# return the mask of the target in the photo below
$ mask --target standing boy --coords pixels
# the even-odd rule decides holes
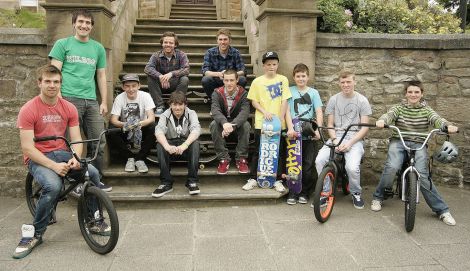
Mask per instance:
[[[309,79],[309,69],[305,64],[301,63],[295,66],[293,70],[293,77],[296,85],[289,88],[290,89],[292,96],[288,101],[289,109],[287,112],[287,116],[286,121],[291,121],[291,119],[296,118],[316,119],[318,125],[322,125],[323,121],[322,102],[318,92],[316,89],[306,86]],[[318,151],[318,147],[317,142],[313,141],[319,139],[319,132],[315,130],[315,134],[312,141],[312,139],[302,134],[302,189],[299,195],[290,190],[287,201],[287,204],[294,205],[297,201],[302,204],[306,204],[309,200],[309,196],[315,183],[318,175],[314,166],[315,157]],[[287,135],[291,138],[297,136],[295,132]]]
[[[56,66],[62,72],[63,80],[61,91],[61,96],[68,101],[75,105],[78,110],[80,125],[85,135],[88,139],[96,139],[104,129],[104,121],[103,116],[107,114],[108,110],[107,103],[107,88],[105,68],[106,68],[106,53],[104,47],[98,42],[90,38],[90,33],[94,24],[94,19],[92,13],[87,10],[76,10],[72,16],[72,24],[74,31],[74,36],[72,36],[58,40],[54,45],[49,55],[52,65]],[[104,138],[98,147],[93,144],[88,144],[87,149],[88,154],[93,153],[92,148],[99,148],[97,159],[92,163],[101,173],[103,165],[103,154],[106,141]],[[96,93],[95,80],[95,75],[102,103],[98,104]],[[105,191],[111,191],[111,188],[101,183],[99,187]]]
[[[226,144],[226,138],[230,138],[237,141],[235,158],[237,167],[240,173],[249,173],[249,168],[247,163],[249,139],[251,127],[247,120],[250,113],[250,103],[247,97],[247,91],[242,87],[238,85],[238,75],[235,70],[229,69],[224,72],[223,79],[224,85],[214,91],[212,95],[211,114],[214,119],[209,126],[215,150],[218,156],[220,162],[217,171],[218,174],[227,174],[230,162],[230,158]]]
[[[155,144],[154,126],[155,120],[154,110],[155,106],[150,94],[146,92],[140,91],[140,82],[137,74],[127,74],[122,77],[122,89],[125,91],[116,97],[112,108],[110,122],[113,127],[124,128],[125,132],[121,133],[112,133],[108,135],[109,142],[113,149],[118,151],[120,155],[124,155],[127,159],[125,167],[125,172],[133,172],[137,167],[138,173],[147,173],[148,169],[144,161],[151,149]],[[135,156],[128,147],[130,141],[135,148],[140,149]]]
[[[367,98],[355,91],[356,82],[354,73],[345,71],[340,73],[339,78],[339,85],[342,91],[336,94],[329,99],[325,112],[327,116],[327,126],[345,130],[350,124],[367,123],[372,112],[370,105]],[[361,130],[350,130],[340,145],[337,147],[337,151],[344,152],[346,164],[345,167],[349,180],[350,190],[352,194],[352,200],[355,208],[360,209],[364,209],[364,202],[361,195],[362,189],[360,185],[360,167],[361,159],[364,153],[363,140],[368,131],[368,127],[361,127]],[[320,174],[324,166],[329,159],[330,148],[325,145],[320,150],[315,161],[317,173]],[[328,135],[335,145],[344,134],[343,130],[328,129]]]
[[[253,106],[256,110],[255,115],[255,150],[250,166],[250,171],[251,177],[241,189],[250,190],[257,186],[257,169],[259,154],[258,152],[260,143],[261,130],[264,119],[271,120],[274,115],[280,117],[282,129],[286,129],[286,124],[285,117],[287,109],[287,101],[291,96],[288,80],[285,76],[276,73],[279,65],[279,58],[277,52],[269,51],[262,56],[264,75],[257,77],[252,83],[247,98],[251,100]],[[284,192],[285,188],[282,183],[281,178],[282,172],[285,167],[285,141],[281,138],[279,151],[280,150],[278,170],[278,181],[275,182],[274,187],[280,193]],[[288,123],[290,132],[293,130],[292,123]]]

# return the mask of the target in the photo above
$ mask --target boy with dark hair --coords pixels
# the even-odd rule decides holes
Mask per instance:
[[[240,173],[249,173],[249,168],[247,163],[249,139],[251,127],[247,120],[250,113],[250,103],[247,97],[247,91],[242,87],[238,85],[238,74],[234,69],[229,69],[224,72],[223,79],[224,85],[214,91],[212,95],[211,114],[214,119],[209,126],[215,150],[218,156],[220,162],[217,171],[218,174],[227,174],[230,162],[230,158],[226,144],[226,138],[230,138],[237,141],[235,158],[237,167]]]
[[[155,129],[155,134],[157,141],[157,151],[160,168],[160,177],[161,183],[152,194],[153,197],[161,197],[173,190],[173,179],[170,173],[170,160],[188,160],[188,174],[186,184],[190,195],[195,195],[200,193],[198,185],[198,172],[200,148],[198,138],[200,134],[201,128],[196,112],[187,107],[187,100],[185,94],[179,91],[175,91],[171,95],[168,102],[170,106],[160,117],[159,121]]]
[[[322,102],[317,90],[308,86],[307,84],[309,79],[309,69],[304,63],[298,63],[293,70],[293,77],[296,85],[289,88],[293,97],[288,99],[289,110],[287,112],[287,116],[286,121],[292,121],[292,119],[297,118],[316,119],[318,125],[321,126],[323,122]],[[290,190],[286,203],[291,205],[296,204],[297,201],[302,204],[306,204],[309,200],[309,196],[313,189],[318,175],[314,166],[316,155],[318,152],[318,143],[312,140],[319,140],[319,133],[317,130],[311,139],[302,134],[302,189],[299,195]],[[294,132],[287,135],[291,138],[295,138],[297,135],[294,130]]]

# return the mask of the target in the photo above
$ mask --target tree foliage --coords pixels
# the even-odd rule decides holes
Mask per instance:
[[[319,21],[318,26],[320,31],[341,33],[352,32],[385,33],[445,34],[450,33],[457,33],[461,32],[459,26],[460,20],[451,13],[444,10],[443,5],[430,5],[427,0],[319,0],[317,7],[326,14]]]

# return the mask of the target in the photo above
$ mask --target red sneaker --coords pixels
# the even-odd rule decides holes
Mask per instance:
[[[229,162],[231,161],[227,160],[221,160],[219,163],[219,165],[217,170],[217,174],[222,175],[227,174],[227,172],[229,168]]]
[[[239,169],[239,173],[241,173],[245,174],[250,172],[249,167],[245,158],[241,158],[241,159],[237,161],[237,168]]]

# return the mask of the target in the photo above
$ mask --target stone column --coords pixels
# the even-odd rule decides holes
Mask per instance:
[[[321,16],[323,13],[316,9],[316,0],[300,0],[296,1],[274,0],[254,0],[259,7],[259,16],[256,18],[259,22],[259,45],[257,55],[257,64],[260,72],[262,68],[261,55],[267,51],[275,51],[279,54],[280,60],[280,65],[278,73],[286,75],[292,83],[292,69],[296,64],[301,62],[307,65],[310,70],[310,79],[314,79],[315,62],[317,17]]]

